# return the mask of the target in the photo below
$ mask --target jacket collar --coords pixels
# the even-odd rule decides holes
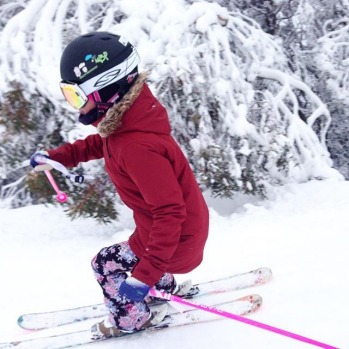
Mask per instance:
[[[101,137],[106,138],[117,130],[121,125],[123,116],[136,100],[140,94],[143,88],[145,81],[147,77],[147,74],[143,72],[139,76],[133,85],[127,93],[123,97],[121,101],[111,107],[103,118],[99,123],[97,127],[97,131]]]

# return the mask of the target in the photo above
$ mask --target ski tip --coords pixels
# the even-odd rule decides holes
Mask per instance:
[[[263,299],[261,295],[257,294],[249,294],[249,295],[242,297],[236,300],[241,301],[248,301],[257,305],[262,305],[263,301]]]
[[[27,315],[22,315],[18,317],[17,321],[17,325],[21,328],[27,331],[34,331],[41,330],[47,328],[46,326],[41,327],[37,325],[35,327],[35,322],[33,323],[32,324],[30,320],[28,321]],[[1,346],[0,348],[1,349]]]
[[[242,316],[250,314],[255,312],[259,310],[263,303],[263,301],[262,297],[258,294],[250,294],[234,300],[233,303],[238,304],[240,308],[238,310],[237,314]]]
[[[258,275],[258,283],[261,284],[268,282],[272,277],[272,271],[270,268],[266,267],[262,267],[255,270],[254,273]]]
[[[245,313],[248,314],[256,312],[262,305],[263,303],[263,297],[258,294],[251,294],[244,297],[246,301],[248,301],[250,304],[250,309]]]
[[[256,294],[251,294],[253,295],[249,295],[249,302],[250,302],[252,306],[251,309],[249,313],[252,313],[258,311],[260,307],[261,307],[263,303],[263,299],[260,295]]]
[[[21,327],[23,327],[22,324],[24,320],[22,315],[20,316],[19,316],[17,320],[17,324]]]
[[[261,295],[257,294],[253,294],[249,296],[250,301],[256,305],[256,306],[260,307],[262,305],[263,301],[263,299]]]

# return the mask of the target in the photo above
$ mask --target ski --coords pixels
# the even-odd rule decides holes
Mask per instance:
[[[103,303],[74,308],[40,313],[33,313],[21,315],[18,319],[18,325],[23,328],[29,330],[38,330],[60,326],[97,317],[101,317],[107,315],[108,311]],[[237,274],[223,278],[197,284],[192,286],[192,291],[185,298],[195,298],[238,290],[266,283],[271,279],[272,273],[269,268],[264,267],[252,270],[248,272]]]
[[[32,330],[36,330],[55,327],[75,322],[83,321],[92,318],[106,316],[108,312],[104,304],[100,304],[85,306],[69,309],[40,313],[34,313],[21,315],[18,320],[18,325],[25,329]],[[266,283],[270,280],[272,273],[269,268],[259,268],[243,273],[237,274],[227,277],[194,285],[191,290],[185,298],[194,298],[215,294],[223,293],[242,289]]]
[[[18,319],[18,325],[23,328],[29,330],[38,330],[45,329],[82,321],[92,318],[106,316],[108,312],[104,304],[94,304],[96,305],[91,305],[68,309],[39,313],[32,313],[21,315]],[[229,292],[267,283],[271,279],[272,273],[270,268],[262,267],[246,272],[215,280],[200,283],[192,286],[191,291],[183,298],[194,298]]]
[[[106,338],[95,340],[91,339],[90,329],[85,329],[67,333],[55,334],[44,337],[36,337],[19,341],[0,344],[0,349],[63,349],[72,348],[91,343],[95,343],[107,340],[120,340],[125,339],[131,336],[140,336],[144,333],[148,333],[183,326],[203,323],[223,319],[214,314],[195,309],[190,309],[184,312],[176,312],[165,316],[162,321],[155,325],[153,325],[142,331],[133,333],[125,333],[118,337]],[[227,302],[220,303],[213,305],[217,308],[242,316],[255,312],[262,304],[262,297],[256,294],[252,294]],[[153,311],[156,311],[156,307],[161,307],[162,305],[153,307]],[[39,334],[36,331],[35,335]]]

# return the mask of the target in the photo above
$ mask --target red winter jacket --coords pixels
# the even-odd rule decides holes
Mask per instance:
[[[104,157],[106,170],[124,203],[133,210],[136,228],[129,240],[130,247],[140,260],[131,275],[152,287],[165,272],[176,273],[188,273],[202,262],[204,247],[208,233],[208,209],[189,164],[179,147],[171,136],[167,111],[152,94],[146,83],[135,101],[122,117],[122,125],[108,137],[104,138],[97,134],[91,135],[85,139],[66,144],[48,152],[51,158],[69,167],[74,167],[83,162]]]

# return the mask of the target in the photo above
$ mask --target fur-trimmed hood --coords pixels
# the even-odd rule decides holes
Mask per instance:
[[[141,73],[131,88],[124,96],[121,101],[110,108],[97,126],[97,130],[101,137],[105,138],[115,133],[135,131],[159,133],[169,134],[171,132],[166,110],[152,94],[146,83],[147,73]]]

